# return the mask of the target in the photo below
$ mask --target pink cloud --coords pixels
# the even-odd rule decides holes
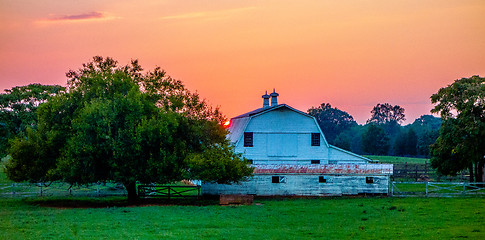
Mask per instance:
[[[97,19],[101,19],[105,17],[103,13],[94,11],[88,13],[73,15],[66,15],[50,18],[49,19],[49,20],[54,21],[59,21],[82,20]]]
[[[48,18],[36,21],[36,23],[43,25],[47,24],[58,23],[76,23],[80,22],[99,21],[103,21],[116,19],[120,18],[103,12],[92,11],[94,12],[82,13],[84,14],[62,15],[53,15]]]

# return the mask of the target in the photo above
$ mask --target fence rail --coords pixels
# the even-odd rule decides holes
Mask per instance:
[[[127,195],[125,188],[121,185],[117,183],[101,183],[79,186],[73,186],[69,184],[60,182],[55,182],[53,183],[16,183],[0,184],[0,197],[32,197],[55,196],[90,196],[94,197],[109,196],[117,196],[115,195],[123,196]]]
[[[115,183],[102,183],[79,186],[74,186],[61,182],[54,182],[49,184],[43,183],[14,183],[0,184],[0,197],[34,197],[57,196],[84,196],[91,197],[114,196],[126,196],[127,194],[126,189],[121,184]],[[154,198],[199,198],[201,195],[201,190],[200,186],[174,186],[150,184],[151,185],[137,185],[139,197]]]
[[[390,188],[390,192],[391,196],[402,197],[418,196],[435,197],[441,197],[464,196],[485,196],[485,182],[418,182],[392,182]]]

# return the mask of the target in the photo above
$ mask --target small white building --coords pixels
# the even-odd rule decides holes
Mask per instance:
[[[333,195],[371,193],[387,194],[392,173],[392,164],[370,164],[372,160],[328,144],[321,130],[314,117],[284,104],[278,104],[277,98],[279,95],[274,91],[270,94],[263,95],[263,107],[235,117],[230,120],[228,137],[234,146],[237,153],[241,153],[255,168],[253,177],[247,181],[231,185],[208,183],[203,183],[201,191],[205,194],[244,194],[267,195]],[[271,105],[268,103],[271,97]]]

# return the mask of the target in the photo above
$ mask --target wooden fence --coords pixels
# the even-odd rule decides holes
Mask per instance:
[[[52,183],[14,183],[0,184],[0,197],[34,197],[57,196],[86,196],[91,197],[114,196],[124,196],[128,194],[125,189],[121,184],[115,183],[100,183],[78,186],[73,186],[69,184],[61,182],[54,182]]]
[[[467,171],[463,171],[456,176],[440,176],[435,169],[431,168],[430,164],[426,161],[425,164],[410,164],[406,163],[400,164],[394,164],[393,174],[392,179],[394,181],[398,180],[405,181],[423,181],[421,182],[430,181],[458,181],[460,182],[469,180],[469,176]]]
[[[176,198],[199,198],[201,194],[201,185],[193,186],[175,186],[159,185],[151,184],[149,185],[137,185],[138,190],[138,194],[140,197],[151,198],[169,198],[167,199]]]

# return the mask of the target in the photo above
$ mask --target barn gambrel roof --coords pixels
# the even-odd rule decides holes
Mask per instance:
[[[235,145],[241,140],[244,132],[252,118],[256,117],[261,115],[278,109],[285,108],[312,119],[319,130],[322,137],[324,143],[326,147],[335,151],[354,156],[365,160],[372,163],[372,160],[354,153],[337,147],[329,144],[328,143],[323,132],[314,117],[302,111],[296,109],[292,107],[285,104],[279,104],[277,105],[263,108],[259,108],[255,110],[242,114],[231,119],[230,124],[228,130],[229,130],[228,139]]]
[[[324,135],[314,117],[302,111],[296,109],[288,105],[284,104],[277,104],[279,105],[263,108],[259,108],[255,110],[242,114],[231,119],[229,129],[229,133],[228,137],[231,142],[235,144],[241,139],[244,132],[250,120],[254,117],[260,116],[261,115],[278,109],[285,108],[307,117],[312,118],[318,128],[323,139],[324,144],[328,147],[330,147]]]

